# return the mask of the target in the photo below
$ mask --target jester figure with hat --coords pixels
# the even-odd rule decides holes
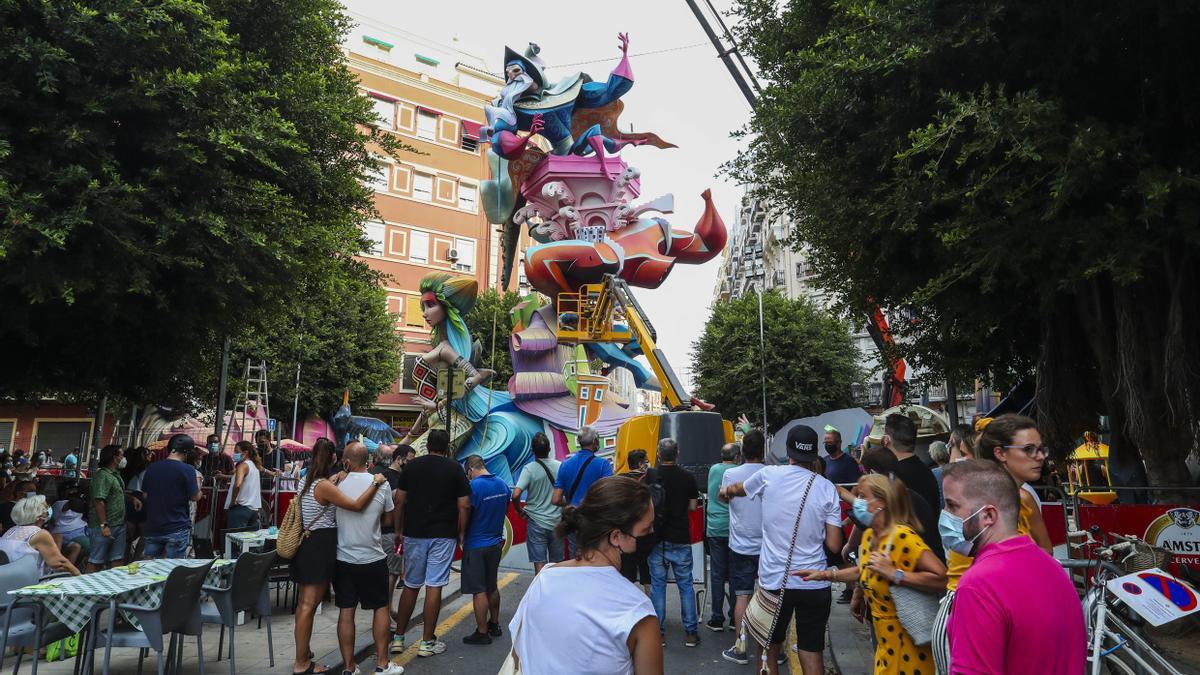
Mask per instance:
[[[636,139],[610,139],[603,135],[599,124],[592,125],[577,138],[572,135],[572,119],[576,109],[600,108],[617,100],[633,86],[633,76],[628,57],[628,35],[622,32],[618,37],[623,58],[604,83],[594,82],[586,74],[576,73],[553,84],[547,85],[538,45],[530,43],[523,56],[511,48],[505,50],[505,84],[496,100],[484,109],[488,125],[481,130],[484,139],[491,143],[491,152],[510,160],[520,157],[533,134],[539,134],[552,144],[552,155],[586,155],[594,152],[602,158],[605,151],[615,152],[625,145],[639,143]],[[531,132],[529,136],[519,136],[518,131]]]
[[[420,287],[423,315],[432,330],[435,347],[419,357],[414,373],[419,395],[426,407],[411,436],[418,436],[426,422],[433,426],[450,425],[451,445],[459,458],[478,453],[484,460],[490,472],[511,484],[515,483],[516,474],[532,457],[530,450],[533,435],[542,430],[542,422],[523,413],[516,408],[508,392],[491,390],[486,384],[495,372],[477,366],[471,362],[473,343],[464,319],[474,306],[478,291],[476,279],[467,277],[454,277],[445,273],[434,273],[422,278]],[[440,401],[435,382],[437,370],[442,366],[464,371],[465,391],[463,396],[450,401]],[[419,450],[423,444],[423,437],[413,443]]]

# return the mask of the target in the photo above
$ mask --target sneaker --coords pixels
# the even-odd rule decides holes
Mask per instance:
[[[481,633],[474,631],[470,634],[463,637],[463,643],[471,645],[487,645],[492,644],[493,640],[487,633]]]
[[[357,665],[353,671],[345,670],[342,671],[342,675],[361,675],[361,671]]]
[[[706,627],[715,632],[722,632],[724,629],[724,622],[720,619],[711,619],[705,623]]]
[[[488,629],[487,634],[494,638],[502,637],[503,633],[500,626],[498,622],[487,622]]]
[[[405,638],[402,636],[394,637],[390,645],[389,652],[390,655],[395,656],[402,654],[406,648]]]
[[[786,653],[782,652],[777,656],[777,665],[781,666],[786,664],[788,660]]]
[[[377,667],[374,671],[376,675],[402,675],[404,672],[404,668],[397,664],[389,663],[386,668]]]
[[[435,637],[433,640],[421,640],[418,647],[418,657],[427,657],[439,654],[444,653],[446,649],[446,645]]]
[[[688,633],[685,639],[685,647],[697,647],[700,643],[700,636],[696,633]]]
[[[837,600],[837,604],[850,604],[852,597],[852,590],[848,585],[847,588],[838,596]]]
[[[735,646],[722,651],[722,656],[725,660],[742,665],[747,665],[749,661],[748,656],[746,652],[737,651]]]

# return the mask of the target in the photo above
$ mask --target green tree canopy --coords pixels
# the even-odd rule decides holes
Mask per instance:
[[[514,291],[499,292],[489,289],[479,295],[472,310],[465,318],[472,340],[477,341],[481,347],[480,358],[483,367],[495,370],[496,374],[489,385],[494,389],[505,389],[513,373],[509,348],[509,340],[512,330],[512,325],[509,313],[520,300],[520,295]],[[495,338],[493,357],[493,326]]]
[[[243,383],[240,378],[247,358],[256,364],[261,360],[267,361],[272,416],[290,422],[296,394],[296,367],[300,365],[299,408],[300,420],[313,413],[328,418],[341,405],[343,390],[349,389],[352,409],[358,410],[369,405],[400,376],[403,341],[394,329],[395,317],[379,309],[386,306],[386,292],[379,282],[378,275],[360,263],[351,262],[333,275],[317,279],[312,285],[294,294],[287,304],[268,312],[269,319],[262,328],[248,328],[232,339],[228,408],[240,399]],[[203,382],[202,390],[217,391],[216,370]]]
[[[862,382],[862,375],[858,367],[859,357],[845,324],[816,307],[806,299],[789,300],[771,290],[763,296],[767,417],[770,431],[774,432],[791,420],[853,405],[852,385]],[[735,419],[742,414],[761,423],[763,404],[762,374],[757,295],[749,294],[733,301],[715,304],[701,336],[692,346],[692,373],[698,396],[716,407],[726,419]]]
[[[1194,38],[1200,7],[1192,3],[1068,3],[897,0],[881,2],[740,0],[740,37],[769,82],[750,126],[750,149],[732,163],[731,170],[798,215],[795,239],[811,246],[820,280],[860,314],[873,302],[912,319],[895,324],[900,354],[917,366],[957,378],[1037,372],[1039,424],[1060,452],[1104,413],[1112,420],[1117,458],[1138,447],[1156,484],[1182,484],[1200,418],[1200,267],[1191,264],[1200,249],[1200,138],[1195,111],[1200,103],[1200,53]]]
[[[388,137],[362,131],[373,116],[338,48],[349,22],[336,0],[243,3],[224,0],[88,0],[74,3],[0,3],[0,331],[0,395],[26,396],[40,393],[97,392],[143,401],[173,398],[211,399],[211,391],[191,391],[215,365],[213,358],[224,335],[271,333],[270,321],[295,319],[296,293],[316,288],[321,299],[340,284],[360,284],[362,271],[347,271],[352,256],[366,247],[360,225],[373,208],[371,192],[360,183],[375,165],[370,142],[391,153],[399,146]],[[387,309],[381,300],[373,310],[361,303],[366,291],[357,287],[345,312],[360,311],[359,325],[378,326]]]

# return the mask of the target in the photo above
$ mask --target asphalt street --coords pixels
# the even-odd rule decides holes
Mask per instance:
[[[443,608],[439,618],[437,634],[447,645],[446,653],[422,659],[416,655],[416,645],[420,638],[419,628],[412,629],[407,636],[408,650],[394,661],[405,667],[405,672],[417,675],[440,673],[467,673],[478,674],[495,673],[501,666],[511,646],[507,626],[517,605],[533,578],[529,571],[500,569],[502,624],[506,635],[485,646],[465,645],[461,639],[475,629],[470,597],[461,597]],[[733,643],[733,632],[716,633],[700,625],[701,645],[693,648],[685,647],[679,607],[678,591],[673,587],[668,587],[666,636],[668,644],[664,648],[665,673],[680,674],[701,672],[714,674],[753,675],[753,664],[744,666],[728,662],[721,658],[721,652]],[[788,668],[780,671],[800,675],[799,664],[791,653]],[[376,668],[373,657],[360,664],[361,673],[367,675]],[[707,611],[701,611],[701,623],[707,619]],[[825,664],[828,670],[830,666],[828,656]]]

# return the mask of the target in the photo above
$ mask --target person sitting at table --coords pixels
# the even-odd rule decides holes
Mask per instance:
[[[53,572],[67,572],[73,575],[80,575],[79,571],[56,546],[52,534],[42,527],[51,518],[51,511],[42,495],[21,498],[13,508],[12,515],[15,525],[0,536],[0,550],[8,556],[10,563],[28,556],[36,556],[41,575]]]
[[[261,473],[263,468],[255,445],[245,440],[238,442],[235,447],[234,460],[236,464],[225,504],[226,512],[226,526],[230,529],[239,529],[258,525],[258,518],[262,503]]]
[[[189,506],[191,502],[199,501],[201,494],[192,459],[195,449],[194,439],[184,433],[170,437],[168,444],[168,457],[164,460],[152,462],[143,479],[142,489],[146,496],[145,507],[148,513],[144,527],[144,557],[148,559],[161,557],[174,558],[185,558],[190,544],[192,528]]]
[[[71,486],[63,492],[64,499],[54,503],[51,510],[55,517],[50,531],[68,559],[74,564],[79,565],[81,556],[90,552],[90,540],[87,534],[86,514],[87,510],[87,500],[79,486]]]

